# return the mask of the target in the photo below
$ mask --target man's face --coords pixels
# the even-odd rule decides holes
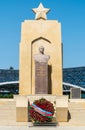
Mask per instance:
[[[44,53],[44,47],[40,47],[39,49],[40,53]]]

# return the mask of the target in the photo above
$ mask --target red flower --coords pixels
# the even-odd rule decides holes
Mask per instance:
[[[52,103],[43,98],[40,99],[33,102],[33,104],[34,104],[38,107],[42,109],[52,113],[53,116],[54,114],[54,108]],[[39,113],[40,112],[35,111],[35,109],[31,107],[29,110],[30,115],[33,120],[36,121],[44,123],[45,122],[51,122],[52,120],[52,118],[48,117],[44,115],[44,116]]]

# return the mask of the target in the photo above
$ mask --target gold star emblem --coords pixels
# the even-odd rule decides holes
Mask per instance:
[[[36,8],[32,9],[34,13],[36,13],[35,19],[37,20],[42,19],[46,20],[47,18],[46,14],[51,10],[47,8],[44,8],[44,7],[41,2],[39,6],[37,7],[39,8]]]

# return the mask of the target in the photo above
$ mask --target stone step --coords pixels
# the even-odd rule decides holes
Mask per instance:
[[[79,116],[81,115],[73,116],[72,114],[71,119],[79,119],[80,120],[81,119],[85,119],[85,116]],[[84,121],[85,121],[85,120],[84,120]]]
[[[15,111],[9,112],[10,111],[6,112],[2,111],[2,113],[0,113],[0,117],[3,116],[10,116],[8,115],[12,116],[16,115]],[[4,113],[3,114],[3,112],[4,112]]]
[[[85,107],[81,106],[70,106],[67,108],[71,109],[72,108],[81,109],[85,109]]]
[[[15,118],[3,117],[4,118],[0,118],[0,122],[5,121],[7,122],[12,121],[16,121],[16,118]]]
[[[15,101],[11,102],[13,101],[9,102],[11,101],[7,102],[0,102],[0,106],[3,105],[13,105],[17,103]]]
[[[85,109],[78,109],[80,110],[76,109],[69,109],[69,112],[72,113],[81,113],[79,114],[85,113]]]
[[[7,118],[3,119],[5,118],[0,118],[1,121],[0,122],[4,121],[8,121],[6,122],[11,121],[16,121],[16,118]]]
[[[10,104],[14,104],[16,102],[13,100],[5,99],[7,100],[3,99],[1,100],[0,98],[0,105],[8,104],[12,103]]]
[[[80,113],[76,112],[70,112],[71,116],[72,114],[75,115],[85,115],[85,112],[80,112],[82,113],[78,112]]]
[[[85,102],[81,103],[76,102],[78,103],[72,102],[68,103],[69,106],[80,106],[85,107]]]
[[[85,109],[69,109],[70,112],[85,112]]]
[[[76,100],[75,98],[75,100],[71,99],[72,100],[69,100],[68,106],[69,106],[68,110],[69,109],[70,116],[71,115],[69,120],[67,124],[68,125],[76,125],[74,126],[78,125],[76,126],[82,125],[80,126],[85,126],[85,100],[81,100],[80,98],[80,100]]]
[[[0,100],[0,124],[3,124],[3,122],[11,123],[16,121],[16,102],[12,100]]]
[[[71,119],[68,121],[77,122],[84,122],[85,124],[85,110],[79,109],[81,110],[76,109],[78,110],[74,109],[76,110],[70,110],[69,113],[70,111]]]
[[[81,123],[85,124],[85,120],[81,120],[75,119],[71,119],[71,121],[70,119],[68,123],[77,123],[77,124]]]
[[[12,106],[0,106],[0,110],[7,109],[7,110],[11,109],[15,109],[17,107],[14,105]]]
[[[77,115],[81,116],[85,116],[85,113],[78,113],[70,112],[70,115],[73,116],[79,116]]]
[[[80,124],[85,125],[85,101],[81,102],[70,102],[69,105],[69,112],[71,116],[71,119],[69,121],[70,124],[75,124],[76,125]]]
[[[72,120],[73,118],[77,119],[81,119],[79,118],[84,119],[85,119],[85,114],[84,116],[80,115],[72,115],[70,116]]]
[[[74,106],[71,105],[67,107],[72,108],[80,109],[79,108],[85,109],[85,106],[81,105],[72,105]]]

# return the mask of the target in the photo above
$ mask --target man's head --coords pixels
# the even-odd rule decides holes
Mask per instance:
[[[42,46],[39,47],[39,52],[42,54],[44,54],[44,47]]]

